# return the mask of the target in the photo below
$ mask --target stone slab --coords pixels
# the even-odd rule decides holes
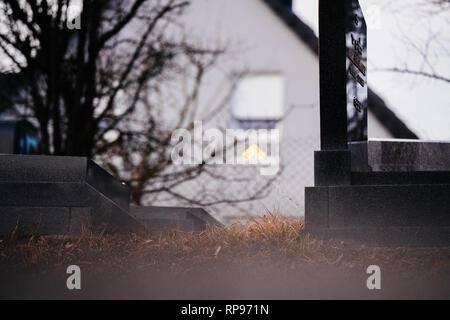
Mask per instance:
[[[86,184],[90,195],[90,206],[92,214],[92,224],[95,230],[105,230],[109,232],[136,232],[142,229],[142,224],[137,221],[129,212],[124,210],[104,195],[93,188],[90,185]]]
[[[450,185],[405,185],[399,186],[361,186],[339,187],[329,187],[329,224],[331,228],[356,226],[375,227],[404,226],[450,226]]]
[[[41,183],[33,182],[0,182],[0,206],[21,206],[54,207],[58,206],[63,207],[69,207],[76,206],[85,207],[90,205],[89,203],[90,199],[89,194],[84,183],[64,183],[60,182],[56,183],[45,182]]]
[[[312,187],[305,190],[305,218],[307,231],[320,230],[337,236],[344,235],[348,239],[353,239],[353,231],[357,239],[357,233],[363,233],[367,230],[372,230],[373,237],[385,235],[383,230],[397,230],[401,233],[405,229],[407,234],[413,230],[426,230],[441,233],[450,228],[450,184],[440,185],[436,184],[430,185],[416,185],[385,185]],[[424,231],[422,237],[428,237]],[[323,223],[328,217],[328,224]],[[450,232],[446,235],[450,240]]]
[[[81,157],[67,157],[53,156],[31,155],[0,155],[0,183],[63,183],[68,185],[80,183],[86,183],[90,185],[124,210],[128,212],[130,197],[130,191],[128,187],[116,179],[106,171],[87,158]],[[71,204],[66,205],[71,207]]]
[[[409,140],[390,139],[392,140],[372,140],[368,142],[369,163],[373,171],[386,171],[390,172],[395,171],[450,171],[450,142],[438,141]]]
[[[0,206],[19,207],[85,207],[90,208],[92,216],[91,222],[91,226],[97,229],[106,229],[107,231],[116,232],[121,231],[125,232],[138,230],[141,226],[134,218],[130,216],[128,211],[120,207],[113,201],[87,183],[64,183],[60,182],[56,183],[45,182],[39,183],[34,182],[32,183],[4,182],[0,184]]]
[[[177,229],[188,232],[205,230],[209,226],[222,226],[222,224],[211,216],[203,208],[191,208],[169,207],[131,207],[130,212],[133,217],[144,225],[145,225],[147,229],[156,231],[172,229]]]

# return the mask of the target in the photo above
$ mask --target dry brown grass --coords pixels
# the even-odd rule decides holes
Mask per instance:
[[[253,264],[262,266],[271,265],[281,269],[295,270],[307,266],[331,266],[349,270],[373,263],[387,267],[436,272],[450,271],[450,248],[425,249],[403,248],[346,248],[341,243],[331,242],[324,242],[306,235],[299,235],[304,226],[303,221],[273,213],[257,219],[251,219],[246,223],[235,224],[226,228],[212,228],[202,232],[191,233],[174,230],[164,232],[119,234],[93,233],[85,229],[78,238],[42,236],[19,237],[16,233],[0,240],[0,268],[26,269],[31,268],[41,270],[63,266],[68,264],[89,265],[101,272],[106,270],[119,272],[136,270],[142,268],[158,270],[162,268],[175,272],[184,272],[200,266],[207,266],[212,268],[216,266]]]

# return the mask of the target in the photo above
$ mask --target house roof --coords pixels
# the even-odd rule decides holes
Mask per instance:
[[[375,93],[369,88],[368,93],[368,104],[370,110],[376,117],[395,138],[410,139],[418,139],[417,135],[407,127],[405,123],[397,117],[397,116],[386,104],[382,98]],[[295,14],[288,7],[284,5],[278,0],[261,0],[265,3],[272,9],[293,32],[318,56],[319,52],[319,41],[313,30],[307,25]]]

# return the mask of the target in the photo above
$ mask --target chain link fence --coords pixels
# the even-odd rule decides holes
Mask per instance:
[[[304,215],[304,187],[314,185],[314,151],[319,149],[319,137],[301,137],[299,138],[283,138],[280,144],[280,172],[274,176],[262,176],[258,166],[232,165],[220,165],[208,166],[205,173],[193,180],[182,183],[176,188],[176,192],[188,198],[200,199],[204,203],[208,203],[204,208],[217,219],[227,224],[246,218],[264,215],[271,211],[276,210],[285,215],[300,217]],[[167,198],[163,199],[154,199],[151,205],[191,206],[185,201],[174,198]]]

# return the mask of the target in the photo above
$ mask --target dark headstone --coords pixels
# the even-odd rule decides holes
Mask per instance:
[[[438,141],[425,142],[418,140],[373,140],[368,143],[369,164],[374,171],[384,171],[388,172],[397,171],[450,171],[450,142]]]
[[[342,1],[322,0],[319,4],[319,30],[320,34],[319,43],[320,71],[320,116],[321,150],[315,153],[315,176],[316,185],[344,185],[349,184],[349,173],[352,168],[356,168],[361,171],[368,170],[367,149],[367,103],[368,99],[367,76],[367,28],[362,11],[357,0],[346,0]]]
[[[79,217],[89,227],[101,229],[105,228],[109,231],[127,231],[139,229],[140,224],[129,215],[129,206],[130,192],[128,187],[123,184],[87,158],[75,157],[35,156],[19,155],[0,155],[0,234],[6,234],[11,232],[17,220],[24,227],[29,229],[32,224],[40,224],[42,228],[38,233],[53,234],[60,234],[65,230],[70,233],[80,229]]]
[[[93,162],[87,158],[77,157],[6,155],[0,155],[0,235],[8,234],[18,228],[26,232],[35,232],[39,234],[80,234],[83,228],[91,230],[105,230],[109,232],[119,232],[138,231],[144,229],[151,230],[178,229],[186,231],[199,231],[204,230],[209,226],[223,226],[202,208],[160,207],[129,207],[130,192],[129,188]]]
[[[319,43],[320,65],[320,107],[321,129],[321,150],[347,150],[349,141],[367,141],[367,45],[367,29],[362,11],[357,0],[346,0],[342,1],[322,0],[319,4],[319,30],[320,34]]]

